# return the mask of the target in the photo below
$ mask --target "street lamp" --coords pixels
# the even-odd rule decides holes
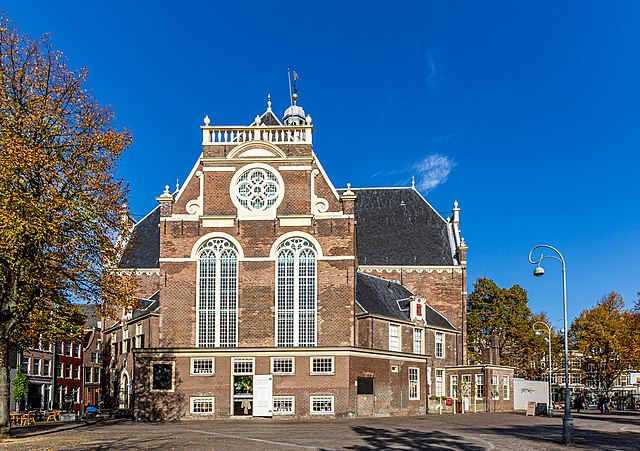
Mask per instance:
[[[529,253],[528,259],[531,264],[537,265],[532,274],[537,277],[544,275],[544,269],[539,265],[543,260],[550,258],[561,262],[562,266],[563,284],[564,342],[565,376],[565,412],[563,418],[563,440],[566,445],[572,444],[572,439],[573,419],[571,415],[570,402],[569,373],[568,344],[567,304],[566,289],[566,268],[565,261],[561,253],[553,247],[548,245],[536,245]],[[549,249],[558,255],[545,256],[541,253],[539,259],[534,261],[532,258],[533,251],[540,248]]]
[[[545,322],[541,321],[536,321],[533,325],[533,329],[536,335],[541,335],[544,331],[536,328],[537,325],[541,325],[545,327],[548,335],[548,354],[549,358],[548,369],[549,376],[548,377],[548,388],[549,402],[547,412],[547,416],[552,416],[552,384],[551,380],[552,372],[552,367],[551,330],[552,332],[551,326]],[[538,268],[543,269],[540,267],[536,267]]]

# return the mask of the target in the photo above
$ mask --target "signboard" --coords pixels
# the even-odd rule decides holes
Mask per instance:
[[[273,403],[272,394],[272,375],[254,375],[253,380],[253,416],[272,417],[272,407]]]
[[[536,410],[536,403],[535,401],[532,401],[528,402],[526,410],[526,416],[535,416]]]
[[[446,401],[446,406],[452,406],[453,404],[453,399],[451,398],[447,398]]]
[[[519,378],[514,378],[514,410],[524,410],[528,408],[528,402],[545,403],[549,403],[549,387],[548,382],[542,381],[531,381]]]

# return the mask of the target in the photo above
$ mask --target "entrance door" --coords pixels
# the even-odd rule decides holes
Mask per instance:
[[[273,402],[272,397],[272,375],[255,375],[253,378],[253,399],[254,403],[253,410],[253,416],[272,417],[272,406]]]

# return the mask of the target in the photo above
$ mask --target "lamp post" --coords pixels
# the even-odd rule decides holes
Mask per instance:
[[[547,412],[547,416],[552,416],[552,384],[551,380],[552,372],[551,333],[552,330],[550,325],[545,322],[541,321],[536,321],[533,325],[533,329],[536,335],[541,335],[544,331],[536,328],[537,325],[541,325],[545,327],[548,335],[548,354],[549,358],[548,369],[549,376],[548,377],[548,390],[549,400]]]
[[[564,258],[560,252],[552,246],[546,245],[536,245],[529,253],[528,259],[531,264],[537,265],[532,274],[537,277],[544,275],[544,269],[539,265],[543,260],[550,258],[561,262],[562,266],[563,284],[563,298],[564,342],[565,376],[565,404],[564,408],[565,412],[563,418],[563,440],[566,445],[572,444],[572,439],[573,419],[571,415],[570,402],[569,373],[568,346],[567,302],[566,291],[566,267]],[[541,253],[539,259],[534,261],[532,258],[533,252],[537,249],[548,249],[558,254],[545,256]]]

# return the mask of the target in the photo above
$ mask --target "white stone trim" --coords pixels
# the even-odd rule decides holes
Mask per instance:
[[[276,239],[274,243],[272,244],[269,255],[269,259],[274,260],[277,258],[277,250],[280,244],[290,238],[298,237],[306,239],[312,243],[315,247],[316,253],[316,259],[320,259],[323,255],[322,247],[315,237],[307,233],[299,231],[293,231],[285,233]]]
[[[203,167],[202,171],[205,172],[235,172],[237,167],[233,166],[216,166],[210,167],[212,166],[206,166],[208,167]]]
[[[325,179],[334,195],[336,200],[339,200],[340,198],[338,193],[323,167],[316,155],[314,151],[312,151],[312,155],[315,162],[318,168],[318,169]]]
[[[303,165],[295,166],[286,166],[282,165],[284,166],[279,166],[278,169],[280,171],[311,171],[312,167],[310,166]]]
[[[202,223],[202,228],[233,228],[235,225],[235,216],[220,216],[216,217],[201,217]]]
[[[313,215],[289,215],[287,216],[278,216],[280,226],[285,227],[297,227],[312,226],[312,221]]]
[[[462,270],[460,266],[425,266],[381,265],[359,265],[358,270],[364,272],[370,273],[371,272],[385,272],[387,273],[403,271],[408,273],[412,272],[416,272],[420,273],[424,272],[431,273],[435,272],[440,273],[446,272],[450,273],[454,271],[457,273],[462,273]]]
[[[272,155],[256,154],[254,155],[250,154],[246,158],[258,159],[269,158],[286,159],[287,157],[285,153],[278,147],[266,141],[260,140],[250,140],[236,146],[228,153],[226,158],[227,160],[244,159],[241,154],[255,149],[269,152]],[[228,145],[231,143],[224,143]]]
[[[229,187],[229,194],[234,205],[237,211],[237,216],[239,220],[272,220],[276,218],[277,209],[284,199],[286,189],[283,178],[274,166],[268,164],[256,162],[256,163],[247,164],[236,171],[231,180]],[[245,208],[237,198],[236,191],[236,186],[238,178],[247,171],[253,169],[262,169],[271,172],[276,178],[278,182],[278,195],[277,199],[273,205],[267,209],[262,211],[252,211]]]
[[[199,238],[193,246],[191,252],[191,258],[172,259],[164,258],[159,261],[197,261],[197,254],[200,247],[203,243],[211,239],[218,238],[226,239],[235,245],[238,253],[238,260],[244,256],[243,250],[241,245],[239,241],[234,237],[228,234],[221,232],[211,232]]]
[[[175,202],[174,204],[178,202],[180,199],[184,191],[191,181],[191,180],[195,175],[200,165],[200,161],[202,158],[203,154],[201,153],[199,158],[191,170],[187,178],[181,186],[177,194],[173,197],[175,197]]]

